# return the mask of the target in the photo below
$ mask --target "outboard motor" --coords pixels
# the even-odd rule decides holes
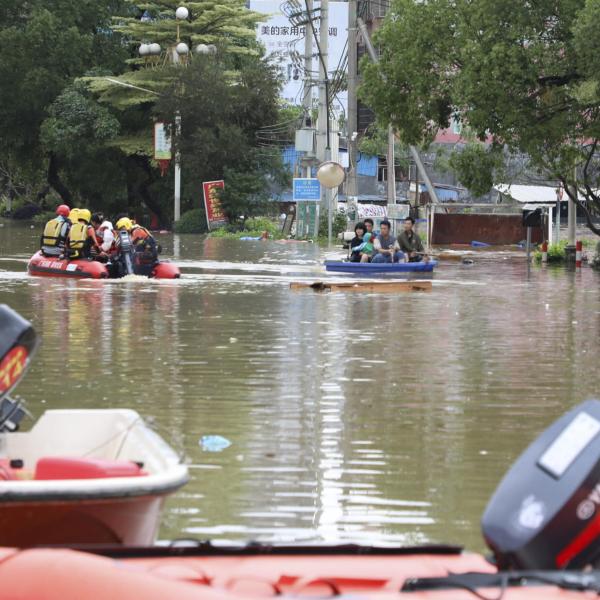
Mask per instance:
[[[598,568],[600,559],[600,400],[589,400],[569,412],[554,423],[535,440],[520,457],[501,482],[488,505],[482,519],[483,534],[496,559],[499,569],[578,569],[591,565]]]
[[[17,430],[20,422],[27,412],[22,406],[19,401],[11,399],[8,395],[23,377],[37,348],[39,341],[31,324],[6,305],[2,304],[0,308],[0,432]]]
[[[119,240],[120,254],[119,258],[122,264],[123,270],[122,275],[129,275],[134,274],[134,269],[132,257],[133,251],[134,251],[129,234],[126,230],[121,229],[119,232]]]

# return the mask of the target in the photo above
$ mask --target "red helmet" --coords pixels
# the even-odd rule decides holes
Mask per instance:
[[[68,217],[70,210],[69,206],[65,205],[66,204],[62,204],[57,207],[56,212],[57,215],[65,217]]]

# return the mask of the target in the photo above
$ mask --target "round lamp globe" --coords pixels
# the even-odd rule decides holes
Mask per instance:
[[[327,161],[320,165],[317,172],[317,178],[322,185],[326,188],[331,189],[338,187],[344,181],[345,175],[344,169],[339,163],[332,161]]]
[[[188,18],[189,14],[189,12],[187,8],[182,6],[176,9],[176,18],[180,20],[184,20]]]

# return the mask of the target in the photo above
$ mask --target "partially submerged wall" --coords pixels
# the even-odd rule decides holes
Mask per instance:
[[[483,242],[494,245],[508,245],[517,244],[526,239],[526,229],[522,225],[522,215],[469,214],[444,214],[436,213],[435,217],[432,243],[437,245],[458,244],[469,244],[473,241]],[[542,228],[532,228],[532,242],[539,244],[542,240]]]

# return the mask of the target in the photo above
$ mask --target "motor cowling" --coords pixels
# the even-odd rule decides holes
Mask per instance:
[[[488,504],[482,519],[482,529],[486,542],[493,552],[499,569],[575,569],[597,564],[600,559],[600,400],[589,400],[570,411],[545,430],[524,452],[505,476]]]
[[[0,308],[0,400],[12,390],[22,378],[38,345],[38,339],[32,325],[7,305],[1,303]]]

